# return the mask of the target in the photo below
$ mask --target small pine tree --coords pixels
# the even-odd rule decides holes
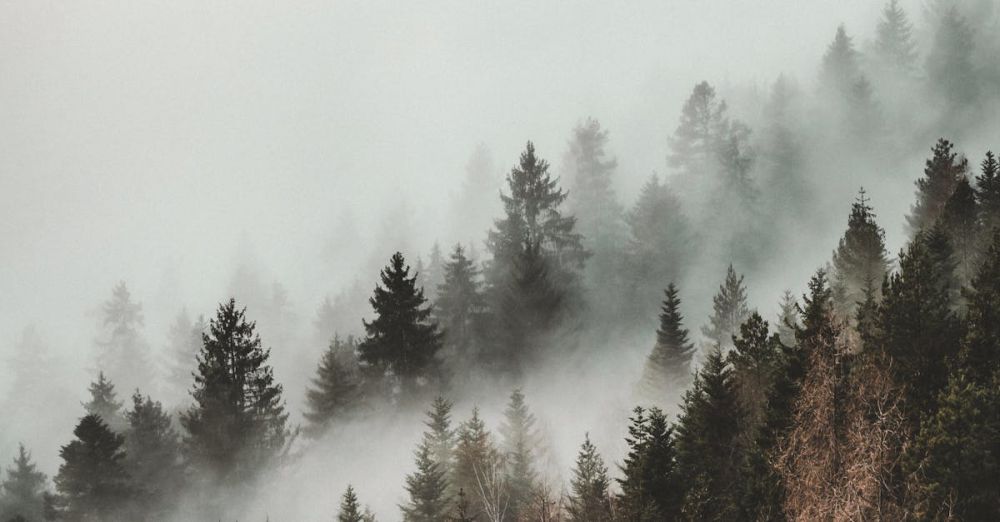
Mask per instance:
[[[620,468],[623,477],[617,480],[621,489],[616,502],[616,515],[618,519],[643,522],[677,519],[680,513],[682,492],[674,442],[674,433],[662,411],[655,407],[648,410],[636,406],[631,417],[626,442],[630,450]]]
[[[20,517],[25,522],[42,522],[44,515],[44,500],[43,496],[46,492],[46,475],[38,470],[29,453],[21,443],[18,448],[18,455],[13,462],[13,466],[7,468],[7,478],[0,483],[0,515],[5,520],[11,520]]]
[[[794,346],[795,340],[795,331],[799,327],[798,318],[798,305],[794,296],[790,290],[786,290],[782,295],[781,301],[779,304],[779,311],[776,326],[776,330],[782,344],[786,347]]]
[[[70,520],[115,520],[122,516],[133,496],[133,491],[128,474],[124,466],[124,436],[111,431],[99,416],[91,414],[82,418],[74,431],[75,439],[61,448],[60,455],[63,461],[55,478],[56,487],[65,506],[64,516]]]
[[[1000,225],[1000,163],[991,151],[987,151],[985,159],[981,162],[981,173],[976,178],[976,185],[979,208],[979,220],[982,227],[983,237],[982,243],[985,251],[992,239],[994,229]]]
[[[134,302],[125,282],[120,282],[114,288],[110,299],[103,304],[102,310],[101,333],[96,343],[98,348],[97,367],[107,372],[112,379],[127,390],[134,389],[141,386],[148,386],[154,377],[150,371],[152,367],[149,346],[140,332],[145,322],[141,303]]]
[[[504,412],[504,419],[499,430],[502,437],[501,446],[507,465],[507,483],[510,489],[510,497],[508,513],[515,518],[526,511],[537,485],[537,476],[534,463],[538,451],[539,435],[535,427],[536,419],[527,406],[524,396],[520,389],[514,389]]]
[[[133,408],[125,413],[128,423],[125,433],[125,443],[126,457],[122,463],[132,479],[134,484],[141,492],[142,502],[146,515],[155,518],[161,517],[175,505],[185,481],[179,438],[172,425],[171,418],[163,409],[159,402],[154,402],[148,395],[144,398],[137,392],[132,396]]]
[[[915,233],[933,226],[943,212],[946,204],[961,179],[965,177],[968,169],[968,161],[963,157],[958,157],[957,152],[952,152],[953,144],[941,137],[932,149],[932,157],[926,161],[924,176],[916,181],[917,190],[916,194],[917,199],[906,219],[911,232]]]
[[[702,328],[703,334],[710,339],[715,348],[724,351],[732,346],[732,338],[738,331],[740,325],[745,321],[749,314],[746,289],[743,276],[737,274],[731,263],[727,270],[726,278],[723,284],[719,286],[719,291],[713,299],[713,313],[710,319],[710,324]]]
[[[869,289],[878,295],[881,283],[888,269],[888,260],[885,245],[885,231],[877,224],[875,215],[862,188],[857,199],[852,205],[846,231],[833,255],[834,279],[834,301],[841,318],[853,318],[857,307],[864,299]]]
[[[356,348],[353,338],[349,337],[345,341],[335,334],[316,371],[316,376],[312,381],[312,387],[306,390],[307,410],[304,415],[308,423],[304,433],[312,437],[317,437],[323,434],[335,420],[342,419],[358,408],[361,397],[361,377],[355,352]]]
[[[365,522],[364,514],[359,503],[358,498],[352,486],[349,484],[346,490],[342,497],[339,513],[337,518],[338,522]]]
[[[641,386],[645,396],[666,404],[669,391],[685,389],[690,382],[691,374],[691,361],[695,350],[693,345],[688,338],[688,332],[683,326],[683,318],[680,312],[680,301],[676,286],[671,282],[665,291],[665,299],[662,305],[660,317],[660,326],[657,332],[657,341],[646,361]]]
[[[117,400],[117,395],[114,384],[105,377],[104,373],[100,371],[97,381],[92,382],[88,389],[92,399],[83,404],[87,413],[99,416],[113,431],[119,432],[123,430],[126,423],[121,411],[122,403]]]
[[[381,271],[381,285],[377,285],[369,301],[376,314],[374,321],[363,323],[368,336],[358,346],[361,360],[399,378],[408,395],[415,391],[421,379],[429,379],[437,376],[436,361],[435,357],[441,346],[441,337],[436,323],[430,319],[431,311],[426,305],[423,290],[416,287],[416,278],[409,276],[410,270],[401,254],[397,252],[390,258],[390,264]]]
[[[418,447],[415,453],[417,470],[413,473],[406,476],[405,488],[409,495],[409,502],[401,508],[403,515],[403,520],[407,522],[436,522],[442,520],[449,511],[450,499],[447,494],[448,484],[445,471],[435,460],[430,441],[425,439]]]
[[[569,520],[573,522],[608,522],[612,521],[609,489],[610,481],[608,477],[608,470],[596,448],[591,442],[588,434],[578,454],[570,485],[571,489],[568,508]]]

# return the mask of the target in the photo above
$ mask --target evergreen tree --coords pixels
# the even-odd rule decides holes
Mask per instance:
[[[441,346],[441,335],[436,324],[430,319],[431,311],[426,305],[423,290],[416,287],[415,278],[409,276],[410,270],[401,254],[397,252],[390,260],[390,264],[381,271],[381,285],[376,286],[373,297],[369,300],[377,316],[372,322],[363,322],[368,336],[358,345],[361,360],[395,376],[408,392],[412,393],[419,384],[419,379],[437,378],[436,355]]]
[[[520,389],[514,389],[504,412],[504,420],[499,430],[502,437],[501,446],[507,466],[507,483],[510,489],[510,496],[508,512],[514,519],[526,513],[537,484],[537,475],[534,464],[539,444],[539,435],[535,427],[536,418],[529,410],[523,394]]]
[[[651,322],[656,305],[660,298],[660,289],[664,283],[681,279],[691,256],[690,240],[692,236],[689,223],[681,210],[681,203],[668,186],[654,174],[642,188],[635,204],[625,216],[630,231],[625,253],[627,263],[628,293],[632,298],[624,302],[623,319],[634,318],[640,326]]]
[[[273,370],[269,364],[270,350],[262,348],[260,338],[255,332],[255,323],[246,321],[245,309],[237,308],[235,300],[220,304],[215,318],[211,320],[208,333],[203,334],[203,346],[198,358],[198,371],[192,393],[195,403],[180,419],[188,434],[184,442],[190,462],[201,470],[233,483],[251,478],[260,468],[278,456],[288,440],[287,417],[282,400],[282,386],[274,382]]]
[[[359,504],[358,498],[352,486],[348,485],[347,489],[343,495],[338,516],[338,522],[364,522],[365,518],[362,510]]]
[[[176,403],[180,403],[189,397],[189,391],[197,365],[197,355],[201,347],[202,335],[207,327],[204,316],[199,316],[193,323],[186,311],[182,310],[177,316],[168,333],[167,360],[167,384],[171,391],[171,396]]]
[[[114,432],[121,432],[125,427],[125,419],[121,413],[122,403],[117,400],[117,395],[114,384],[105,377],[104,373],[100,371],[97,381],[92,382],[88,389],[91,397],[89,401],[83,404],[87,413],[99,416]]]
[[[502,177],[488,148],[481,143],[473,151],[464,167],[464,176],[451,205],[451,230],[449,235],[450,241],[468,243],[474,240],[478,241],[483,230],[487,230],[493,223],[493,219],[501,209],[501,202],[496,196],[502,185]]]
[[[836,93],[844,99],[848,97],[860,74],[860,70],[858,62],[858,53],[855,49],[852,38],[847,35],[845,27],[842,23],[837,29],[834,40],[828,47],[822,61],[820,76],[820,82],[821,88],[829,92]]]
[[[424,435],[424,439],[429,446],[433,461],[445,472],[450,474],[454,465],[456,438],[456,433],[451,424],[451,411],[454,404],[440,396],[433,401],[431,410],[427,412],[427,419],[424,423],[428,428]]]
[[[124,282],[119,282],[113,290],[112,296],[102,307],[101,335],[97,341],[98,354],[97,359],[97,367],[108,373],[109,377],[125,389],[134,389],[141,386],[148,386],[153,379],[149,347],[140,331],[144,324],[142,304],[132,301],[130,292]]]
[[[966,295],[968,303],[965,319],[967,330],[961,351],[961,368],[980,385],[988,382],[992,374],[1000,371],[1000,230],[995,230],[992,243],[976,276],[972,281]]]
[[[995,156],[991,151],[987,151],[985,159],[981,162],[981,174],[976,177],[977,198],[979,205],[979,219],[983,236],[982,242],[984,249],[988,247],[993,237],[993,230],[1000,225],[1000,164]]]
[[[765,120],[761,141],[761,185],[768,188],[763,193],[765,207],[775,214],[772,218],[777,224],[789,219],[801,220],[810,216],[808,210],[813,207],[816,195],[804,173],[806,166],[805,150],[803,144],[801,94],[792,81],[784,75],[780,75],[773,84],[763,111]]]
[[[964,108],[975,101],[979,93],[979,85],[975,66],[972,60],[974,48],[974,37],[972,28],[953,5],[938,16],[931,46],[926,59],[925,69],[928,84],[932,90],[955,107]]]
[[[428,300],[432,301],[436,299],[438,288],[445,282],[445,261],[439,243],[435,242],[431,250],[423,284]]]
[[[696,377],[693,388],[686,393],[677,427],[677,458],[680,475],[688,482],[682,508],[685,518],[693,520],[731,520],[738,511],[740,446],[739,442],[741,413],[731,370],[727,366],[719,352],[709,353],[705,364]]]
[[[687,173],[702,172],[711,161],[715,159],[723,139],[726,134],[730,123],[727,114],[727,106],[725,102],[716,98],[716,91],[709,83],[704,81],[697,84],[683,106],[679,125],[669,143],[670,151],[668,162],[671,167]]]
[[[541,351],[540,338],[554,328],[574,301],[571,297],[577,290],[578,271],[583,268],[587,254],[582,245],[582,239],[575,229],[576,218],[561,214],[560,208],[568,196],[548,172],[548,162],[536,156],[534,145],[529,141],[517,164],[507,177],[509,194],[501,194],[506,216],[496,221],[494,229],[489,232],[487,245],[493,256],[487,275],[493,309],[497,315],[497,345],[492,352],[494,366],[518,376],[527,359]]]
[[[959,179],[954,190],[945,205],[939,223],[947,237],[953,252],[953,258],[951,263],[955,268],[957,282],[961,285],[967,284],[975,274],[980,262],[979,244],[980,236],[976,195],[968,180],[964,176]]]
[[[719,286],[719,291],[713,299],[713,313],[710,317],[710,324],[703,327],[702,332],[713,344],[713,348],[724,351],[732,346],[732,338],[738,331],[740,325],[745,321],[749,314],[749,310],[747,306],[747,295],[743,276],[737,274],[731,263],[727,270],[726,278],[723,284]]]
[[[450,500],[446,491],[448,486],[446,471],[435,460],[430,440],[425,439],[418,447],[415,453],[417,468],[415,472],[407,476],[405,488],[410,498],[408,504],[401,507],[403,514],[403,520],[407,522],[436,522],[444,519],[449,510]]]
[[[468,512],[476,514],[483,512],[483,500],[480,494],[480,489],[479,485],[484,474],[500,457],[499,453],[493,443],[491,437],[479,415],[478,409],[474,407],[471,418],[461,424],[458,431],[452,482],[454,486],[461,491],[471,492],[468,497],[470,507]]]
[[[881,283],[888,271],[888,262],[885,244],[885,231],[877,224],[875,214],[862,188],[857,199],[852,205],[846,231],[833,255],[834,281],[834,302],[841,318],[853,318],[857,307],[865,298],[866,292],[873,291],[878,296]]]
[[[596,448],[591,442],[588,434],[578,454],[570,483],[571,489],[568,508],[569,520],[573,522],[608,522],[612,521],[609,489],[610,481],[608,477],[608,470]]]
[[[125,512],[134,493],[128,474],[124,467],[124,436],[112,432],[99,416],[91,414],[82,418],[74,430],[75,439],[61,448],[60,455],[63,461],[55,478],[55,485],[66,507],[62,515],[65,520],[77,521],[100,520],[104,521],[127,520]]]
[[[621,490],[617,500],[616,519],[643,522],[677,519],[680,514],[682,493],[676,451],[674,443],[674,433],[662,411],[655,407],[648,410],[638,407],[633,410],[626,442],[629,449],[621,468],[622,478],[617,479]]]
[[[795,331],[799,326],[798,319],[797,302],[791,291],[787,290],[783,293],[779,308],[779,312],[776,325],[776,330],[782,344],[786,347],[794,346],[795,340]]]
[[[473,522],[477,519],[475,517],[471,512],[468,497],[464,489],[460,489],[457,495],[453,514],[448,520],[451,522]]]
[[[137,392],[132,396],[133,408],[125,413],[128,423],[125,435],[125,457],[123,464],[140,494],[145,514],[157,519],[174,506],[185,480],[178,435],[173,428],[170,416],[165,412],[159,402],[155,402],[148,396],[144,398]]]
[[[466,256],[462,245],[456,245],[444,267],[443,283],[438,287],[435,316],[439,321],[444,333],[444,347],[447,359],[460,369],[472,362],[473,356],[481,355],[476,352],[479,347],[477,343],[481,338],[485,312],[485,301],[482,293],[479,271],[474,262]]]
[[[768,323],[757,312],[753,312],[747,320],[740,327],[740,335],[734,341],[734,349],[729,353],[728,360],[732,365],[734,387],[739,401],[740,409],[744,416],[741,429],[748,442],[755,439],[757,430],[765,421],[768,405],[768,401],[780,352],[780,340],[777,334],[770,335]]]
[[[953,144],[946,139],[940,138],[932,150],[934,155],[927,160],[924,170],[924,177],[917,180],[917,201],[911,208],[911,212],[907,219],[910,230],[914,233],[920,230],[933,226],[944,210],[946,203],[951,196],[960,180],[965,177],[968,167],[968,161],[963,157],[959,158],[956,152],[952,152]]]
[[[305,432],[308,436],[317,437],[323,434],[334,421],[344,418],[357,409],[362,398],[362,382],[356,354],[356,344],[350,336],[345,341],[335,334],[316,371],[316,376],[312,380],[312,387],[306,390],[307,410],[304,415],[308,423]]]
[[[4,521],[15,520],[19,517],[25,522],[41,522],[44,518],[44,501],[43,496],[46,492],[46,475],[38,470],[29,453],[21,443],[18,448],[18,456],[14,458],[13,466],[7,468],[7,478],[0,483],[0,514]]]
[[[890,0],[883,9],[882,16],[877,25],[874,49],[876,58],[881,66],[901,72],[910,72],[915,66],[916,56],[915,43],[912,36],[913,28],[905,12],[899,5],[898,0]]]
[[[680,311],[680,301],[676,286],[671,282],[665,291],[665,299],[662,305],[656,343],[646,361],[641,386],[646,396],[665,404],[670,390],[681,390],[686,388],[691,378],[691,362],[695,349],[688,337],[688,332],[683,326],[683,318]]]

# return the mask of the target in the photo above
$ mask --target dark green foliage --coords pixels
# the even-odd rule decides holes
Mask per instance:
[[[312,382],[312,387],[306,391],[307,410],[303,415],[309,423],[304,431],[308,436],[317,437],[323,434],[336,420],[343,419],[359,408],[362,397],[362,381],[356,353],[357,346],[352,337],[343,340],[335,334],[322,358]]]
[[[961,364],[965,371],[979,383],[986,383],[993,373],[1000,372],[1000,230],[995,230],[993,237],[993,241],[985,255],[984,261],[966,293],[967,307],[965,318],[967,331],[963,343],[961,354]]]
[[[961,372],[952,376],[938,398],[938,410],[923,421],[912,452],[918,459],[910,465],[916,482],[916,513],[921,520],[996,520],[1000,515],[1000,491],[996,486],[1000,481],[1000,382],[996,373],[990,382],[978,383]]]
[[[76,521],[99,520],[103,521],[126,520],[125,511],[134,494],[129,478],[124,466],[124,436],[112,432],[99,416],[91,414],[83,417],[74,430],[75,439],[61,448],[60,455],[63,461],[55,478],[55,484],[65,508],[61,515],[65,520]]]
[[[908,72],[914,68],[917,55],[912,35],[913,28],[905,12],[899,5],[898,0],[890,0],[883,9],[882,16],[877,26],[874,53],[881,66],[900,72]]]
[[[365,518],[362,510],[359,504],[358,498],[352,486],[349,484],[346,490],[342,497],[339,513],[337,518],[338,522],[364,522]]]
[[[443,269],[443,283],[438,287],[434,313],[444,332],[444,350],[448,360],[461,371],[478,356],[482,337],[486,311],[479,271],[474,262],[467,257],[461,245],[456,245]]]
[[[702,328],[703,334],[710,339],[714,346],[724,351],[732,345],[732,338],[738,331],[740,325],[745,321],[749,314],[746,289],[743,276],[737,274],[731,263],[728,268],[724,283],[719,287],[719,291],[713,298],[713,312],[709,319],[710,323]]]
[[[262,348],[260,338],[255,332],[255,323],[246,321],[245,309],[238,309],[234,299],[220,305],[215,317],[210,323],[209,332],[203,335],[203,346],[198,358],[198,369],[192,394],[195,402],[181,417],[181,422],[188,434],[184,442],[189,461],[200,470],[236,484],[250,478],[264,466],[272,462],[284,448],[289,436],[286,426],[288,414],[284,410],[281,385],[275,383],[272,369],[268,363],[271,350]]]
[[[184,484],[184,473],[179,438],[172,425],[170,416],[164,411],[160,403],[152,401],[148,396],[143,398],[138,392],[132,396],[133,407],[125,413],[128,423],[125,435],[126,456],[123,463],[135,486],[145,513],[151,517],[158,518],[171,509],[175,504]]]
[[[405,488],[409,496],[409,501],[405,506],[401,506],[404,522],[436,522],[444,519],[450,508],[450,500],[447,494],[448,483],[446,476],[446,471],[435,459],[430,440],[425,439],[418,447],[415,453],[417,470],[405,478]]]
[[[924,176],[916,181],[917,190],[916,194],[917,200],[911,208],[911,212],[907,219],[911,232],[915,233],[933,226],[944,211],[945,206],[960,180],[964,178],[968,169],[968,161],[963,157],[959,158],[957,152],[952,152],[953,144],[941,137],[932,149],[933,154],[931,158],[927,160],[924,170]]]
[[[718,352],[712,352],[696,378],[692,389],[685,394],[682,412],[677,427],[677,458],[679,473],[686,485],[682,511],[686,518],[694,520],[733,520],[738,508],[739,466],[741,459],[739,439],[740,433],[739,420],[742,416],[731,370]]]
[[[744,437],[748,442],[756,439],[757,431],[766,419],[769,397],[775,376],[774,376],[781,354],[781,343],[777,334],[770,335],[768,323],[757,312],[753,312],[747,320],[740,327],[740,334],[734,341],[734,349],[729,353],[728,362],[732,365],[733,383],[739,402],[740,410],[744,416],[741,428]]]
[[[839,316],[843,318],[854,318],[858,304],[864,302],[867,292],[873,292],[880,296],[880,287],[888,269],[888,261],[885,243],[885,231],[877,224],[875,214],[862,188],[857,199],[852,205],[847,229],[833,254],[834,281],[833,286],[834,300]]]
[[[688,332],[683,326],[683,318],[680,311],[680,301],[676,286],[671,282],[665,291],[665,299],[662,304],[659,327],[657,331],[657,341],[646,361],[641,385],[643,393],[649,398],[662,403],[666,402],[670,390],[683,390],[691,381],[691,362],[695,349],[688,337]]]
[[[18,448],[18,456],[14,458],[13,466],[7,468],[7,478],[0,483],[0,516],[4,520],[13,520],[19,517],[24,522],[42,522],[44,515],[44,500],[43,496],[46,492],[46,475],[38,470],[29,453],[21,443]]]
[[[105,377],[104,373],[100,371],[97,381],[92,382],[88,389],[91,396],[90,400],[83,404],[87,413],[98,416],[114,431],[119,432],[123,430],[126,423],[121,411],[122,403],[117,400],[117,395],[114,384]]]
[[[988,246],[993,237],[993,229],[1000,226],[1000,164],[995,156],[991,151],[987,151],[985,159],[981,162],[981,173],[976,178],[976,185],[979,208],[979,219],[983,236],[982,244],[984,249]]]
[[[953,251],[952,265],[954,265],[958,283],[964,285],[968,283],[976,273],[981,257],[979,250],[980,245],[979,216],[975,192],[964,175],[958,182],[951,196],[946,203],[939,223],[947,237]]]
[[[363,322],[368,336],[359,344],[359,353],[362,361],[391,374],[400,380],[407,394],[416,390],[419,378],[430,379],[438,377],[436,355],[441,346],[441,336],[436,323],[431,320],[431,308],[427,306],[422,290],[415,286],[415,277],[409,277],[410,271],[402,255],[397,252],[390,260],[390,264],[380,272],[381,285],[377,285],[369,301],[377,316],[372,322]]]
[[[648,410],[638,407],[633,410],[626,440],[629,449],[621,468],[622,478],[617,479],[621,490],[616,503],[616,517],[622,520],[645,522],[676,519],[681,511],[681,477],[678,473],[677,453],[674,442],[674,433],[662,411],[656,407]]]
[[[609,489],[610,481],[608,477],[608,470],[596,448],[591,442],[588,434],[578,454],[570,483],[571,492],[567,509],[570,522],[608,522],[612,521]]]
[[[520,389],[514,389],[504,412],[504,419],[499,429],[501,436],[501,447],[507,467],[507,482],[510,492],[508,512],[514,519],[526,515],[533,493],[537,485],[537,475],[534,463],[540,442],[538,433],[535,427],[536,419],[527,406],[524,396]]]
[[[905,252],[900,252],[899,271],[888,278],[878,315],[879,345],[893,360],[892,368],[898,381],[908,383],[907,394],[910,417],[913,421],[922,413],[931,411],[934,399],[947,382],[947,365],[958,349],[961,328],[951,309],[947,279],[931,250],[930,237],[924,233],[918,233]]]

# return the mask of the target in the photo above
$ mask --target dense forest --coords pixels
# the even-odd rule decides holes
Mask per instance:
[[[847,27],[834,25],[815,80],[807,87],[782,74],[763,88],[722,87],[706,80],[691,87],[670,135],[656,137],[670,152],[629,203],[617,188],[621,174],[610,131],[595,117],[584,118],[571,130],[564,150],[542,150],[527,140],[498,188],[492,185],[493,157],[484,145],[472,154],[454,205],[455,227],[427,246],[405,237],[406,209],[388,217],[383,251],[317,307],[309,326],[296,318],[285,286],[267,283],[243,255],[215,310],[175,310],[164,341],[150,341],[146,309],[126,282],[117,283],[100,303],[89,341],[91,382],[87,390],[67,390],[40,327],[26,327],[7,361],[14,377],[2,402],[4,441],[15,440],[0,481],[0,521],[334,520],[338,521],[629,522],[688,520],[1000,520],[1000,161],[987,145],[1000,129],[1000,26],[993,2],[930,2],[922,15],[926,29],[893,0],[885,4],[869,45],[856,44]],[[897,208],[875,194],[908,202],[899,252],[890,252],[882,207]],[[32,455],[51,438],[59,439],[57,468],[47,474]],[[793,266],[810,251],[822,251],[825,260],[800,281]],[[72,432],[53,432],[48,420],[72,408]],[[340,223],[341,249],[366,243]],[[787,288],[773,297],[751,289]]]

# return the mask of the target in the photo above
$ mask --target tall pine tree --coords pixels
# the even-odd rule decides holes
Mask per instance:
[[[120,432],[125,428],[126,423],[121,411],[122,403],[117,400],[117,395],[114,384],[105,377],[104,373],[100,372],[97,380],[91,383],[88,389],[91,397],[89,401],[83,404],[87,413],[99,416],[113,431]]]
[[[658,408],[645,409],[638,407],[633,410],[627,437],[628,452],[621,467],[622,478],[617,479],[621,491],[617,498],[617,516],[623,520],[646,522],[677,519],[681,512],[682,488],[682,477],[679,473],[673,430],[667,421],[665,414]]]
[[[728,268],[725,280],[719,288],[719,292],[713,297],[713,312],[709,319],[709,324],[702,328],[702,332],[711,342],[710,350],[720,350],[724,352],[732,346],[732,338],[738,331],[741,324],[745,321],[749,314],[747,303],[747,294],[743,276],[737,274],[731,263]]]
[[[450,500],[447,494],[448,485],[446,471],[435,459],[430,440],[425,439],[419,445],[415,452],[416,464],[416,471],[406,476],[405,483],[405,488],[409,496],[409,502],[401,507],[404,522],[434,522],[443,520],[450,510]]]
[[[535,426],[536,419],[527,406],[524,396],[520,389],[514,389],[504,412],[504,420],[499,429],[501,436],[501,446],[507,466],[507,483],[510,489],[510,496],[508,512],[515,519],[526,514],[537,485],[537,474],[534,462],[537,455],[539,443],[539,435]]]
[[[138,491],[145,516],[156,519],[162,518],[176,503],[184,485],[185,478],[179,438],[172,425],[171,418],[163,409],[160,403],[136,393],[132,398],[132,409],[124,413],[129,423],[125,433],[125,457],[123,464]]]
[[[587,434],[578,454],[570,483],[571,492],[567,509],[570,522],[611,522],[612,517],[609,488],[608,470],[596,448]]]
[[[467,256],[461,245],[456,245],[443,269],[443,281],[438,288],[434,314],[440,323],[444,336],[444,355],[459,371],[466,372],[467,368],[480,354],[484,323],[486,312],[479,271],[474,262]]]
[[[691,381],[691,361],[695,352],[694,346],[688,338],[688,331],[683,326],[683,318],[680,311],[680,301],[676,287],[672,282],[665,291],[665,299],[662,304],[660,318],[660,326],[657,331],[656,343],[646,361],[640,386],[643,394],[662,408],[668,403],[669,392],[684,390]]]
[[[7,478],[0,483],[0,515],[4,521],[13,520],[19,517],[25,522],[41,522],[44,518],[44,495],[46,491],[46,475],[38,470],[29,453],[21,443],[18,448],[18,455],[14,458],[13,466],[7,468]]]
[[[55,484],[65,507],[61,514],[63,518],[73,521],[128,519],[127,511],[134,495],[132,484],[124,465],[124,436],[112,432],[99,416],[91,414],[83,417],[74,430],[75,439],[61,448],[60,455],[63,461],[55,478]]]
[[[358,409],[362,396],[362,379],[358,365],[355,341],[349,336],[345,341],[335,334],[321,360],[310,388],[306,390],[307,410],[304,415],[308,423],[304,433],[315,438],[321,435],[337,420],[345,418]]]
[[[957,152],[952,152],[953,144],[941,137],[932,149],[933,156],[925,162],[924,176],[916,181],[917,190],[916,194],[917,200],[911,208],[911,213],[907,217],[907,222],[912,233],[929,228],[935,224],[943,212],[946,204],[961,179],[965,177],[968,169],[968,161],[963,157],[958,157]]]
[[[848,221],[848,227],[833,254],[834,281],[833,286],[835,304],[840,317],[853,319],[858,305],[863,302],[868,292],[873,292],[879,296],[881,284],[888,270],[888,261],[885,243],[885,231],[877,224],[875,214],[862,188],[857,199],[852,205],[851,211]]]

